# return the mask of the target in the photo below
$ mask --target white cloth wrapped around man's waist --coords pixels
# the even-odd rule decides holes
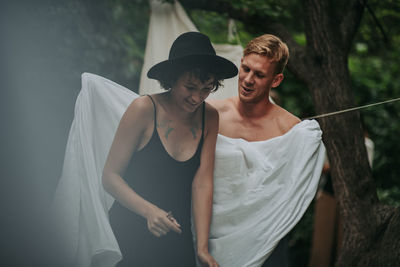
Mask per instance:
[[[260,266],[268,256],[281,238],[286,235],[299,220],[314,196],[322,166],[324,150],[317,121],[304,121],[294,126],[287,134],[266,141],[250,142],[240,139],[232,139],[219,135],[217,141],[216,156],[214,206],[210,240],[210,250],[222,267]],[[114,266],[121,258],[121,253],[109,223],[107,213],[114,200],[102,187],[101,179],[103,167],[118,124],[126,108],[138,95],[118,84],[97,75],[86,73],[82,75],[82,89],[78,97],[75,108],[75,115],[69,135],[62,174],[55,194],[54,207],[64,234],[65,260],[72,266],[86,267],[91,266]]]

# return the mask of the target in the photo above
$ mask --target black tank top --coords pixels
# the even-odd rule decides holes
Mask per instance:
[[[155,237],[148,231],[145,219],[115,202],[110,212],[110,221],[123,255],[123,260],[117,266],[195,266],[195,258],[191,230],[191,191],[193,178],[200,164],[200,157],[203,143],[205,102],[202,107],[202,134],[196,151],[192,157],[185,161],[177,161],[169,155],[162,143],[157,130],[157,109],[154,101],[149,95],[154,107],[154,123],[152,136],[144,148],[134,153],[123,177],[129,186],[142,197],[165,211],[171,211],[181,226],[182,234],[177,234],[172,231],[160,238]]]

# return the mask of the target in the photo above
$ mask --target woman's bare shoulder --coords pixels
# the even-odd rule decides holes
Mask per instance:
[[[206,127],[207,129],[211,128],[215,128],[218,129],[219,119],[219,114],[216,108],[210,104],[209,103],[205,103],[205,121]]]
[[[125,123],[139,125],[143,125],[148,123],[154,116],[154,109],[153,104],[149,96],[141,96],[132,101],[131,103],[126,110],[121,121],[125,121]]]
[[[128,105],[127,111],[131,112],[132,111],[143,113],[146,113],[154,109],[152,101],[148,95],[144,95],[146,96],[141,96],[133,100],[129,106]]]
[[[205,105],[205,110],[206,116],[213,118],[218,118],[218,112],[217,108],[213,105],[211,104],[206,102]]]

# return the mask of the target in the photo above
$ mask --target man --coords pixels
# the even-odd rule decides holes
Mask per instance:
[[[234,138],[242,138],[248,141],[255,141],[266,140],[284,134],[300,121],[297,117],[270,101],[269,95],[271,88],[278,87],[284,78],[283,71],[289,57],[289,50],[285,43],[275,36],[266,34],[254,39],[246,46],[242,60],[239,73],[238,96],[233,97],[223,100],[210,100],[209,102],[218,109],[220,118],[219,129],[220,134]]]
[[[315,194],[324,159],[324,149],[321,138],[322,133],[316,121],[303,121],[279,106],[271,102],[269,96],[271,88],[279,87],[284,78],[283,71],[289,57],[288,47],[276,36],[266,34],[252,40],[245,48],[239,71],[238,95],[224,100],[215,100],[209,101],[219,112],[219,135],[217,143],[214,177],[215,188],[214,193],[213,219],[210,235],[210,251],[221,266],[261,266],[279,242],[294,226],[302,216]]]

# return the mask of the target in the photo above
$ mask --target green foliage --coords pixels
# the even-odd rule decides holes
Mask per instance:
[[[400,22],[400,12],[395,12],[396,7],[399,11],[400,3],[393,1],[369,2],[384,32],[380,29],[370,13],[365,14],[359,31],[356,37],[354,47],[349,58],[349,67],[353,84],[356,100],[359,105],[387,100],[400,97],[400,78],[398,74],[400,53],[400,31],[398,27],[390,27]],[[382,106],[375,107],[362,111],[365,127],[375,144],[375,153],[373,167],[373,172],[378,188],[378,196],[387,203],[395,203],[400,201],[398,191],[400,187],[400,182],[398,168],[400,164],[400,146],[397,135],[400,131],[400,101]],[[384,41],[387,36],[388,42]]]
[[[304,33],[302,31],[301,33],[297,33],[293,34],[293,37],[296,42],[300,45],[305,46],[306,44],[306,37]]]
[[[400,188],[398,187],[391,187],[387,189],[378,188],[377,192],[380,200],[383,204],[395,206],[400,206]]]
[[[242,22],[238,21],[234,21],[234,25],[236,26],[236,32],[234,32],[234,39],[230,40],[228,38],[229,19],[228,15],[224,14],[219,14],[212,12],[201,10],[189,10],[188,13],[194,23],[199,31],[209,36],[213,43],[220,43],[241,44],[241,45],[245,44],[253,38],[254,36],[249,33],[245,31],[245,26]]]
[[[118,41],[123,51],[122,56],[120,59],[124,66],[121,70],[126,80],[127,80],[134,84],[132,88],[137,89],[140,79],[140,75],[144,57],[144,47],[145,49],[149,21],[148,17],[150,13],[148,1],[142,0],[131,1],[121,0],[114,0],[113,14],[112,18],[114,23],[115,32],[114,33],[119,39]]]
[[[270,19],[274,20],[286,18],[290,18],[290,13],[288,10],[291,4],[296,1],[285,0],[287,1],[268,0],[270,1],[260,0],[222,0],[225,2],[229,3],[232,8],[238,10],[245,12],[249,15],[260,15],[264,16],[267,15]]]
[[[71,0],[52,2],[46,6],[39,5],[35,8],[38,15],[45,22],[52,21],[48,26],[51,36],[47,37],[56,39],[60,57],[69,59],[65,62],[72,62],[64,76],[78,76],[85,71],[99,74],[123,84],[135,90],[138,86],[147,34],[149,9],[147,1],[102,0],[94,2],[90,1]]]
[[[229,43],[228,36],[228,23],[229,18],[224,14],[218,14],[214,12],[209,12],[202,10],[194,10],[189,12],[190,17],[200,32],[207,34],[214,43]]]
[[[230,3],[233,8],[236,9],[240,10],[244,10],[250,15],[261,14],[265,15],[266,14],[270,17],[274,19],[276,19],[280,17],[285,14],[284,4],[281,2],[285,2],[283,1],[274,1],[254,0],[250,1],[242,0],[238,0],[234,1],[224,0],[229,3]]]

